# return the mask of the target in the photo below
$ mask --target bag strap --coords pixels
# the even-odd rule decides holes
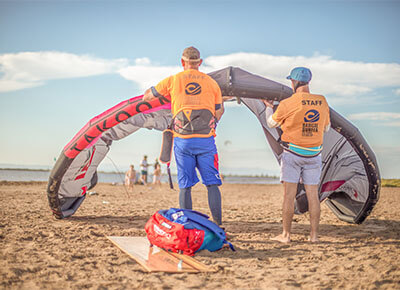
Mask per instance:
[[[185,209],[174,209],[179,211],[183,211],[185,215],[190,220],[200,224],[208,229],[214,233],[222,240],[224,244],[228,244],[232,251],[236,251],[235,250],[232,244],[226,240],[226,235],[225,231],[213,222],[208,219],[209,217],[206,215],[202,213],[196,211]]]

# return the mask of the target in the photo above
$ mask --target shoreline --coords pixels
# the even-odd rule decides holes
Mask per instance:
[[[242,174],[223,174],[224,177],[234,177],[253,178],[272,178],[277,179],[280,177],[278,176],[263,174],[250,175]],[[29,171],[36,172],[34,171],[41,172],[51,172],[52,169],[41,169],[23,168],[0,168],[0,170],[19,171]],[[107,174],[124,174],[124,172],[110,171],[103,171],[99,170],[101,171],[97,171],[98,173]],[[172,176],[177,176],[176,174],[172,174]]]
[[[399,188],[400,186],[400,179],[382,179],[382,183],[381,188]],[[29,184],[31,183],[36,184],[40,184],[42,183],[47,185],[48,181],[27,181],[29,180],[23,181],[2,180],[0,180],[0,185],[15,184]],[[238,183],[230,182],[227,184],[236,185],[282,185],[279,183],[267,183],[263,184],[247,183]],[[98,183],[95,187],[101,184],[107,185],[123,185],[121,184],[114,184],[110,182],[98,182]],[[175,182],[174,184],[175,188],[179,188]],[[141,186],[143,185],[136,184],[136,186]],[[166,184],[165,182],[162,184]]]
[[[264,174],[256,175],[226,174],[222,174],[223,178],[240,178],[259,179],[263,180],[263,178],[271,180],[278,180],[279,184],[279,176],[263,175]],[[21,168],[0,168],[0,171],[13,171],[21,173],[25,171],[30,172],[46,173],[50,173],[52,169],[43,169]],[[381,187],[400,187],[400,178],[381,178]],[[117,175],[121,176],[125,174],[123,172],[109,171],[98,171],[99,174],[110,175]],[[243,183],[237,182],[239,183],[228,182],[231,184],[254,184],[250,182],[248,183]],[[5,181],[18,181],[16,180],[12,180],[0,179],[0,182]],[[172,177],[176,179],[177,175],[172,173]],[[22,181],[30,182],[31,180],[18,180],[19,181],[24,182]],[[165,172],[162,176],[166,176]],[[37,180],[33,180],[31,181],[39,181]],[[149,176],[152,177],[151,173]],[[107,181],[103,183],[108,183]]]

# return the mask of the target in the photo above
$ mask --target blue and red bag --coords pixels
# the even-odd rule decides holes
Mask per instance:
[[[160,210],[153,215],[145,225],[145,229],[149,242],[153,245],[177,253],[182,253],[186,255],[192,256],[197,252],[206,249],[212,252],[221,249],[226,243],[234,251],[232,244],[227,241],[225,231],[210,220],[208,216],[202,213],[193,210],[172,208],[168,210]]]

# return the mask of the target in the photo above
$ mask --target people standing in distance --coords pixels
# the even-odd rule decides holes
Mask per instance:
[[[147,159],[147,155],[145,155],[144,154],[143,159],[140,164],[141,171],[141,175],[140,179],[143,184],[146,185],[147,185],[148,169],[149,163],[148,165]]]
[[[134,165],[130,165],[130,167],[128,171],[126,172],[125,177],[125,185],[128,186],[128,190],[129,188],[132,192],[133,190],[133,185],[135,184],[136,178],[136,172],[134,168]]]
[[[160,163],[156,163],[154,167],[153,178],[153,185],[161,186],[161,175],[162,177],[161,167]]]

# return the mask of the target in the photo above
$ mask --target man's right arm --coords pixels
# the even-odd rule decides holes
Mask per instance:
[[[266,106],[266,112],[265,110],[266,118],[266,122],[269,128],[274,128],[279,126],[279,123],[272,119],[273,111],[273,105],[272,101],[264,100],[262,100],[263,102]]]
[[[162,97],[156,90],[154,87],[150,87],[152,88],[147,89],[144,94],[142,100],[148,102],[150,101],[157,98]]]
[[[267,124],[269,128],[274,128],[279,126],[280,124],[274,120],[272,116],[273,114],[273,109],[271,108],[267,108],[266,111],[266,116]]]
[[[167,77],[159,83],[154,87],[154,86],[146,90],[143,96],[143,101],[147,101],[148,102],[156,98],[160,98],[169,94],[168,89],[168,85],[170,81],[171,77]]]
[[[146,90],[144,94],[142,99],[144,99],[142,100],[148,102],[156,98],[152,92],[150,87],[149,89]]]

